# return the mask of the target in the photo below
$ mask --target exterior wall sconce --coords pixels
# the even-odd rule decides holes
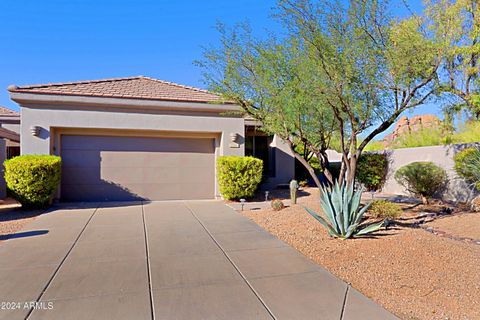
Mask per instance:
[[[231,133],[230,136],[231,142],[238,143],[238,142],[240,139],[240,135],[237,133]]]
[[[41,127],[37,126],[31,126],[30,129],[31,134],[36,137],[38,137],[40,135]]]
[[[229,146],[232,148],[239,148],[240,146],[240,142],[241,138],[240,134],[236,133],[231,133],[230,136],[230,142]]]

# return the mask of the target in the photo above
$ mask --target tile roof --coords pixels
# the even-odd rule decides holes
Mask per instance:
[[[118,78],[60,83],[55,83],[39,85],[19,86],[10,86],[8,91],[19,93],[27,93],[57,95],[82,96],[98,97],[119,98],[156,100],[162,100],[184,102],[199,102],[203,103],[212,102],[223,102],[220,96],[205,90],[143,76],[135,76],[137,77]]]
[[[7,116],[17,117],[21,115],[17,112],[13,110],[3,107],[0,106],[0,116]]]

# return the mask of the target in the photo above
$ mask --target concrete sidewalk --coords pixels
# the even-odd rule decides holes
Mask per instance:
[[[3,304],[0,310],[0,319],[338,319],[396,319],[391,314],[243,216],[218,201],[189,201],[185,202],[114,203],[63,205],[39,217],[13,238],[0,244],[0,300]]]

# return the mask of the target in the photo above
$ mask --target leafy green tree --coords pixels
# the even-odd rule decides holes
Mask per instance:
[[[279,135],[294,149],[295,145],[303,144],[319,158],[321,167],[333,185],[328,169],[327,148],[333,147],[343,154],[339,178],[339,183],[353,183],[357,168],[357,162],[365,146],[378,135],[390,127],[405,110],[411,109],[425,102],[435,94],[440,51],[437,44],[428,38],[422,29],[423,21],[418,16],[396,22],[389,14],[384,1],[370,0],[352,0],[345,4],[337,1],[279,0],[276,16],[284,25],[287,35],[271,35],[265,40],[254,39],[248,26],[228,32],[220,25],[221,43],[220,48],[211,48],[205,51],[204,60],[198,64],[204,69],[204,77],[211,90],[221,93],[226,98],[239,104],[245,113],[262,122],[265,131]],[[320,184],[308,162],[300,154],[295,153],[296,158],[309,170],[316,183]]]
[[[440,52],[438,47],[421,28],[423,22],[421,18],[413,17],[399,21],[394,20],[389,14],[384,1],[370,0],[352,0],[345,4],[336,1],[282,0],[279,4],[279,16],[289,31],[292,38],[301,39],[304,48],[308,53],[311,69],[318,77],[319,81],[315,83],[316,89],[333,114],[338,130],[340,152],[344,154],[339,179],[341,183],[344,178],[349,184],[354,181],[357,168],[357,162],[365,146],[378,135],[390,127],[404,111],[422,104],[435,95]],[[358,139],[362,135],[366,135],[363,140]]]
[[[428,0],[426,11],[426,27],[431,32],[431,36],[440,47],[443,55],[442,63],[439,71],[440,88],[446,95],[448,106],[454,112],[464,109],[468,110],[476,119],[480,119],[480,98],[479,75],[480,69],[478,60],[480,52],[480,2],[476,0]]]
[[[311,72],[309,62],[299,42],[292,38],[280,42],[274,39],[260,40],[253,37],[248,26],[239,24],[234,30],[230,30],[220,23],[217,27],[222,45],[218,48],[210,48],[204,51],[204,59],[195,63],[204,70],[204,79],[212,91],[222,94],[225,99],[235,102],[241,107],[243,113],[261,122],[263,131],[277,135],[289,145],[296,158],[306,167],[318,187],[321,184],[309,160],[312,153],[318,158],[326,176],[332,183],[333,180],[328,170],[328,160],[326,152],[334,135],[335,123],[331,110],[326,107],[322,97],[315,88],[318,75]]]

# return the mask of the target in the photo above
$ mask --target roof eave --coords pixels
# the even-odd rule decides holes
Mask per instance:
[[[20,135],[17,133],[13,131],[3,128],[0,127],[0,138],[8,139],[8,140],[20,143]]]
[[[69,95],[47,94],[30,93],[14,91],[10,91],[10,98],[19,104],[24,107],[36,107],[40,108],[50,105],[61,105],[66,107],[71,106],[100,106],[124,108],[134,108],[182,111],[184,110],[189,111],[214,112],[214,113],[231,112],[240,111],[240,106],[230,103],[201,102],[185,101],[158,100],[131,98],[117,98],[107,97],[85,96]]]

